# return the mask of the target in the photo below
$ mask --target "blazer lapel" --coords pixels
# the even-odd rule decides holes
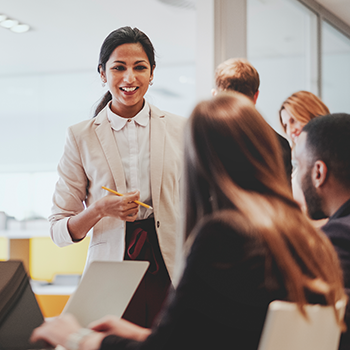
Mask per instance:
[[[161,185],[162,181],[164,156],[166,120],[160,110],[151,105],[151,129],[150,142],[151,148],[150,152],[151,174],[151,180],[152,202],[154,208],[158,211],[159,205]]]
[[[97,125],[96,130],[96,134],[99,140],[106,157],[109,166],[116,186],[117,191],[122,193],[126,193],[126,182],[122,163],[118,148],[109,121],[108,121],[106,109],[103,109],[100,113],[96,118],[95,124]]]

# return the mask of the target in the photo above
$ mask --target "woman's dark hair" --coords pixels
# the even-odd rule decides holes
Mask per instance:
[[[153,45],[147,35],[138,29],[127,26],[115,30],[108,35],[104,41],[102,45],[100,50],[99,61],[97,69],[100,74],[101,69],[105,71],[106,64],[114,50],[119,46],[124,44],[135,43],[140,43],[142,46],[148,58],[151,68],[151,74],[155,66],[155,56],[154,49]],[[95,111],[94,116],[96,116],[107,104],[112,98],[109,90],[101,99]]]

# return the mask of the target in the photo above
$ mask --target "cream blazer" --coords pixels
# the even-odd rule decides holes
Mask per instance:
[[[58,166],[59,179],[57,183],[53,197],[52,214],[49,218],[51,239],[60,247],[66,246],[73,243],[67,227],[69,217],[76,215],[90,205],[106,195],[106,191],[100,187],[105,186],[122,193],[126,193],[126,185],[124,171],[116,142],[107,115],[106,107],[95,118],[81,122],[68,128],[66,142],[63,155]],[[171,279],[173,275],[176,245],[180,238],[180,181],[183,169],[183,133],[186,119],[170,113],[161,111],[150,104],[151,113],[150,126],[150,156],[152,203],[160,248]],[[125,222],[112,217],[104,217],[92,228],[92,234],[85,268],[93,260],[106,260],[119,261],[123,260],[125,247]]]

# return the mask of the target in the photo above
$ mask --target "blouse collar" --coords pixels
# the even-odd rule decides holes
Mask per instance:
[[[149,122],[150,109],[149,105],[145,99],[144,105],[140,112],[132,118],[124,118],[112,112],[110,105],[111,102],[108,103],[107,110],[107,117],[110,123],[112,128],[117,131],[121,130],[125,125],[128,121],[133,120],[138,124],[141,126],[146,127]]]

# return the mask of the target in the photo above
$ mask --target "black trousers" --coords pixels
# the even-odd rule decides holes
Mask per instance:
[[[168,290],[171,283],[170,278],[161,253],[155,227],[154,218],[153,218],[126,223],[126,247],[124,256],[124,260],[138,260],[149,261],[150,265],[123,315],[123,318],[140,326],[150,328],[154,322],[163,305],[165,299],[168,293]]]

